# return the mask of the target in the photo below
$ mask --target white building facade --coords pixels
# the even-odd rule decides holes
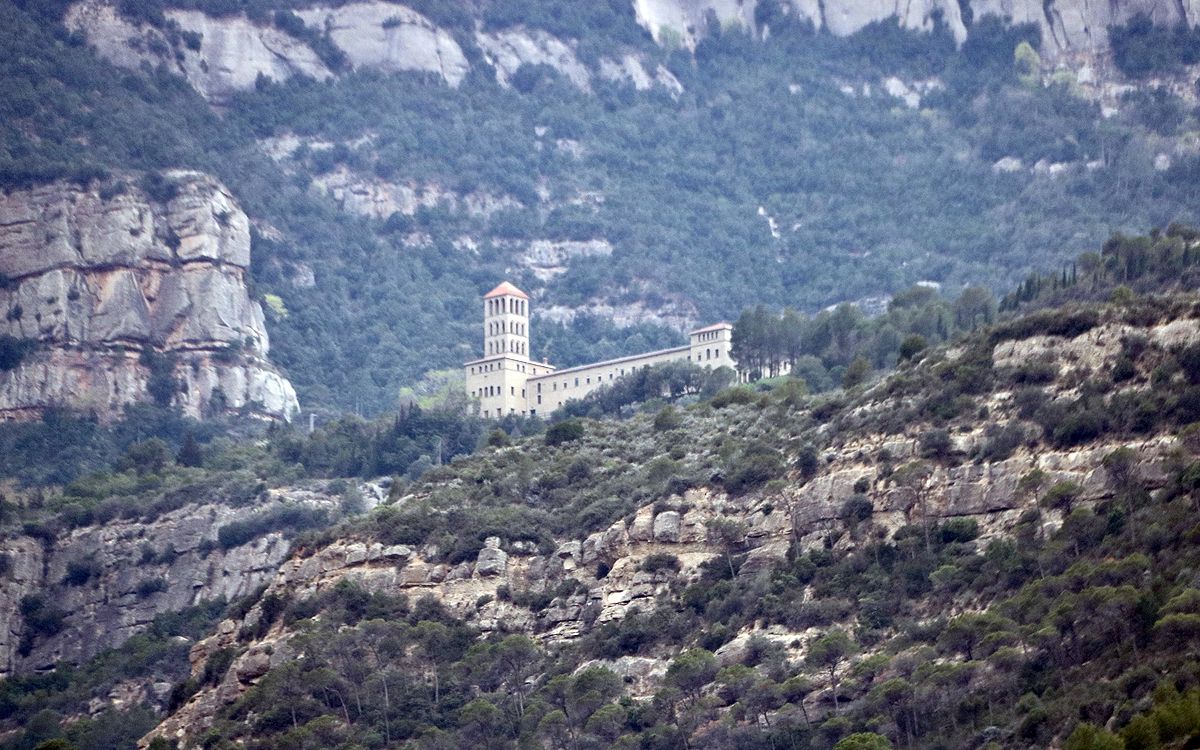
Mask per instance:
[[[700,366],[737,368],[731,354],[733,325],[720,323],[690,332],[688,345],[559,370],[547,363],[534,361],[529,355],[529,296],[506,280],[484,296],[484,357],[464,364],[467,395],[479,402],[480,417],[497,418],[508,415],[545,416],[572,399],[578,399],[636,369],[669,362],[687,361]]]

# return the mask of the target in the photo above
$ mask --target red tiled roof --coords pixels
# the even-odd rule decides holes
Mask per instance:
[[[519,298],[529,300],[528,295],[506,280],[498,285],[491,291],[484,296],[484,299],[488,299],[503,296],[514,296]]]

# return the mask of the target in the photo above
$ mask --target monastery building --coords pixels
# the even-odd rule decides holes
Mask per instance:
[[[670,362],[687,361],[706,367],[726,366],[737,369],[731,354],[733,325],[720,323],[690,332],[688,345],[563,369],[531,359],[529,345],[529,296],[506,280],[484,296],[484,357],[464,364],[467,394],[479,402],[480,416],[487,418],[496,418],[511,414],[546,416],[569,400],[581,398],[596,389],[638,368]]]

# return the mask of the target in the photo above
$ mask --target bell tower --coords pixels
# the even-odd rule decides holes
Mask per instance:
[[[484,357],[491,357],[500,355],[528,359],[529,355],[528,308],[529,296],[508,281],[501,283],[484,297]]]

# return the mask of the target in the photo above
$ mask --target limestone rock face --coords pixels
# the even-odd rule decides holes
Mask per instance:
[[[297,75],[323,80],[333,75],[318,55],[305,43],[274,27],[257,25],[243,16],[211,17],[199,11],[174,10],[168,13],[168,18],[178,23],[182,29],[200,34],[203,40],[199,51],[185,50],[182,65],[184,75],[203,96],[217,102],[227,101],[236,92],[253,88],[260,75],[276,81],[283,81]]]
[[[248,296],[245,277],[250,258],[249,221],[226,190],[212,178],[196,172],[167,172],[162,192],[155,199],[125,181],[86,189],[60,182],[0,196],[0,274],[6,281],[0,289],[0,334],[37,342],[37,348],[14,370],[0,374],[0,418],[36,416],[46,405],[59,404],[94,410],[103,418],[117,417],[125,404],[146,399],[151,373],[141,359],[146,350],[178,358],[173,376],[181,383],[176,401],[190,416],[201,417],[215,409],[250,407],[264,416],[287,419],[299,409],[292,386],[267,361],[269,345],[262,308]]]
[[[225,103],[238,91],[252,89],[260,75],[280,82],[299,74],[320,80],[330,78],[332,73],[308,45],[272,26],[257,25],[242,15],[213,17],[199,11],[169,10],[166,16],[186,31],[201,35],[200,50],[183,47],[174,51],[165,35],[152,27],[135,25],[122,17],[111,4],[100,0],[84,0],[70,7],[64,20],[69,28],[84,33],[100,54],[118,66],[137,69],[146,64],[156,68],[160,63],[186,78],[199,93],[216,103]]]
[[[355,68],[374,68],[385,72],[424,71],[437,74],[452,86],[457,87],[469,71],[469,65],[461,48],[449,33],[439,28],[422,15],[406,7],[385,2],[358,2],[331,8],[315,8],[298,13],[308,25],[322,31],[328,31],[334,44],[345,53]]]
[[[863,487],[874,509],[869,523],[892,534],[898,527],[959,518],[977,521],[981,542],[1010,533],[1034,499],[1017,488],[1020,478],[1036,467],[1047,473],[1047,484],[1068,480],[1080,485],[1079,503],[1089,504],[1112,495],[1112,483],[1101,462],[1119,443],[1096,444],[1068,451],[1020,452],[1005,461],[982,464],[965,463],[933,467],[923,487],[902,487],[878,475],[871,454],[901,455],[917,441],[896,435],[872,435],[828,451],[826,468],[815,478],[771,492],[732,497],[716,489],[690,489],[672,510],[645,505],[632,516],[579,539],[561,539],[551,551],[488,537],[474,565],[436,563],[436,547],[393,547],[360,539],[338,540],[306,557],[294,556],[281,564],[265,592],[301,600],[350,579],[370,590],[418,597],[428,595],[483,632],[527,632],[546,642],[570,642],[596,625],[620,620],[634,610],[645,612],[682,587],[700,578],[705,563],[727,564],[723,545],[709,538],[707,527],[716,519],[734,520],[745,526],[745,559],[734,572],[739,577],[759,576],[786,557],[793,543],[804,549],[822,547],[831,538],[840,546],[854,544],[842,515],[843,503]],[[289,633],[274,630],[236,661],[218,687],[205,689],[148,735],[161,734],[172,739],[198,735],[210,726],[218,708],[233,701],[260,678],[267,646],[276,653],[287,648]],[[1127,445],[1137,453],[1138,476],[1150,491],[1164,485],[1178,440],[1166,434]],[[639,695],[650,696],[659,687],[667,661],[653,657],[626,657],[603,665],[618,672]],[[790,650],[805,634],[774,626],[744,630],[716,655],[724,665],[741,659],[754,636],[765,637]],[[232,622],[193,648],[193,676],[202,673],[207,656],[233,644],[240,627],[257,621],[257,604],[240,623]],[[573,593],[558,597],[538,612],[500,598],[502,586],[511,593],[555,591],[568,577],[578,582]],[[679,560],[679,572],[643,570],[647,557],[666,554]],[[1043,509],[1048,528],[1062,522],[1062,512]],[[1163,337],[1186,335],[1162,328]]]
[[[1108,48],[1107,27],[1126,22],[1139,12],[1148,15],[1155,23],[1168,26],[1184,23],[1195,25],[1200,17],[1200,3],[1195,0],[1167,3],[1150,0],[1114,0],[1108,3],[1092,3],[1079,0],[983,0],[969,3],[975,20],[988,15],[1010,19],[1012,23],[1036,23],[1041,29],[1043,55],[1076,51],[1104,51]],[[908,3],[891,0],[786,0],[786,7],[799,18],[839,36],[852,34],[870,23],[895,17],[902,27],[918,30],[930,30],[938,14],[960,44],[970,32],[963,19],[964,4],[958,0],[920,0]],[[723,24],[735,23],[747,29],[754,29],[755,0],[634,0],[638,20],[661,44],[670,36],[691,47],[707,34],[708,18]]]
[[[648,90],[660,85],[674,96],[682,94],[683,86],[674,75],[661,65],[656,66],[651,74],[643,60],[632,54],[626,54],[617,59],[606,57],[599,59],[598,75],[605,80],[630,83],[639,91]]]
[[[747,29],[755,28],[754,13],[757,2],[752,0],[634,0],[634,8],[638,22],[652,34],[657,42],[664,43],[669,35],[677,35],[686,46],[693,47],[697,41],[706,35],[708,19],[712,19],[723,25],[733,23]]]
[[[486,217],[501,209],[521,207],[520,201],[506,195],[495,195],[481,191],[459,194],[435,184],[395,183],[340,167],[314,179],[313,186],[330,197],[345,211],[378,219],[388,219],[394,212],[411,217],[420,208],[443,206],[451,211],[464,213],[468,215]]]
[[[983,0],[971,5],[976,17],[987,15],[1012,18],[1014,23],[1038,23],[1042,33],[1043,50],[1051,53],[1082,50],[1105,50],[1108,45],[1107,30],[1109,26],[1123,24],[1139,13],[1147,14],[1157,25],[1172,26],[1183,23],[1194,26],[1200,18],[1200,3],[1195,0],[1184,0],[1174,3],[1157,2],[1153,0],[1117,0],[1107,3],[1092,3],[1075,0],[1049,0],[1046,4],[1036,0]]]
[[[121,520],[79,528],[45,541],[22,535],[4,542],[11,568],[0,581],[0,677],[47,668],[60,661],[75,663],[118,645],[142,630],[158,615],[222,597],[231,600],[247,595],[271,579],[288,554],[289,545],[280,532],[269,532],[245,544],[226,549],[216,543],[220,527],[288,506],[335,510],[339,500],[316,489],[273,490],[256,504],[238,508],[212,503],[188,506],[149,521]],[[56,635],[28,637],[20,611],[21,598],[36,593],[65,613],[65,628]],[[93,572],[85,581],[68,580],[68,570],[86,561]],[[23,639],[28,639],[25,650],[20,648]]]
[[[543,64],[554,68],[579,88],[586,91],[590,89],[590,72],[577,58],[571,47],[561,40],[539,29],[507,29],[492,33],[476,33],[476,40],[491,65],[495,66],[497,78],[501,85],[508,86],[512,77],[523,64]]]
[[[535,240],[530,243],[527,250],[520,256],[520,263],[526,267],[540,280],[545,282],[567,271],[569,262],[577,257],[611,256],[613,252],[612,244],[603,238],[583,241],[559,240]]]

